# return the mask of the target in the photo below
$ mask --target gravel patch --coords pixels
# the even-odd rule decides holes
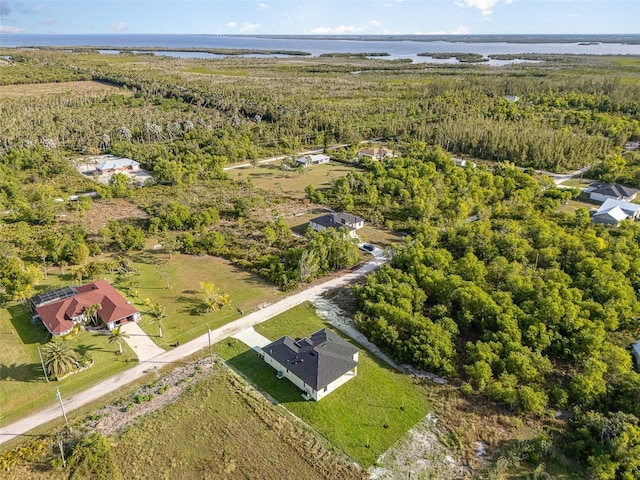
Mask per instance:
[[[158,372],[156,380],[139,388],[132,394],[104,407],[96,412],[85,421],[84,426],[97,431],[107,436],[120,434],[133,424],[137,418],[162,408],[167,405],[172,403],[190,386],[202,378],[212,375],[218,370],[211,364],[211,358],[207,357],[174,369],[170,372],[161,376]]]

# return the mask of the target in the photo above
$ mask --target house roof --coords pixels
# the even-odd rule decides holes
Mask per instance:
[[[139,166],[139,162],[125,158],[116,157],[104,161],[95,166],[97,170],[109,170],[116,169],[124,167]]]
[[[326,329],[322,329],[308,337],[300,340],[295,340],[287,335],[265,346],[262,350],[316,391],[323,388],[357,366],[357,362],[353,360],[353,356],[357,353],[358,349],[334,333]]]
[[[338,213],[330,213],[311,220],[314,223],[326,228],[338,228],[345,227],[349,230],[356,230],[353,225],[364,221],[364,219],[360,217],[350,214],[342,212]]]
[[[619,222],[628,218],[628,216],[619,206],[615,206],[605,211],[598,211],[592,216],[592,221],[599,223],[615,223]]]
[[[595,189],[591,192],[601,195],[617,198],[630,198],[634,196],[638,193],[638,190],[621,185],[617,184],[601,184]]]
[[[329,161],[330,157],[324,154],[309,154],[301,156],[297,157],[297,162],[300,163],[306,163],[311,160],[311,163],[320,163],[324,161]]]
[[[629,216],[633,216],[637,214],[640,210],[640,205],[638,204],[631,203],[627,201],[619,200],[612,198],[607,198],[597,211],[597,214],[606,212],[613,209],[617,207],[621,209],[625,214]]]
[[[86,308],[93,304],[99,304],[103,307],[98,311],[99,317],[106,323],[111,323],[134,314],[138,311],[116,290],[105,280],[99,280],[95,282],[77,287],[75,295],[53,302],[36,306],[36,312],[51,333],[58,334],[70,330],[74,324],[72,319],[83,314]]]
[[[389,156],[393,154],[393,151],[384,147],[376,147],[372,148],[365,148],[361,149],[358,153],[361,155],[376,157],[381,155],[385,156]]]
[[[633,346],[632,347],[637,356],[640,358],[640,340],[633,344]]]

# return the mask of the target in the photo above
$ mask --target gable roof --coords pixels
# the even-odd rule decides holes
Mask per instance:
[[[638,190],[621,185],[617,184],[602,184],[592,191],[592,193],[617,198],[630,198],[634,196],[638,193]]]
[[[107,170],[116,169],[124,167],[132,167],[139,166],[139,162],[126,158],[115,157],[104,161],[95,166],[97,170]]]
[[[628,216],[619,206],[615,206],[605,211],[598,211],[592,216],[592,221],[599,223],[617,223],[628,218]]]
[[[366,148],[360,149],[358,153],[362,155],[374,157],[385,156],[391,156],[393,153],[393,151],[387,148],[383,147],[375,147],[371,148]]]
[[[344,227],[351,231],[356,229],[353,225],[364,221],[364,219],[355,215],[342,212],[338,213],[330,213],[313,219],[310,221],[325,228],[339,228]]]
[[[633,216],[637,214],[640,210],[640,204],[636,204],[625,201],[612,198],[607,198],[597,211],[596,214],[604,213],[617,207],[619,208],[629,216]]]
[[[95,282],[77,287],[75,295],[52,302],[36,306],[36,312],[49,331],[54,334],[64,333],[74,327],[73,318],[82,315],[87,307],[93,304],[99,304],[103,307],[97,312],[99,316],[106,324],[134,315],[138,311],[116,290],[106,280],[99,280]]]
[[[334,333],[326,329],[322,329],[308,337],[300,340],[295,340],[288,336],[284,336],[262,348],[263,351],[316,391],[320,390],[357,366],[357,362],[353,360],[353,355],[357,353],[358,349]]]

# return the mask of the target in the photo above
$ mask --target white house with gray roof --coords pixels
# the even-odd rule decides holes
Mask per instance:
[[[284,336],[262,348],[265,362],[276,370],[278,378],[286,378],[303,391],[303,397],[308,400],[312,399],[318,401],[357,375],[358,355],[358,349],[328,329],[322,329],[303,339],[295,340],[288,336]]]
[[[104,160],[96,165],[96,170],[100,176],[101,175],[113,173],[121,171],[135,171],[139,170],[140,163],[136,161],[131,159],[119,157],[109,156]]]
[[[640,205],[624,201],[608,198],[595,213],[591,217],[592,222],[610,225],[617,225],[622,221],[627,219],[636,220],[640,219]]]
[[[303,156],[298,157],[296,161],[299,167],[300,166],[308,167],[312,165],[317,165],[327,163],[330,161],[330,157],[324,154],[308,154]]]
[[[342,228],[346,228],[350,236],[354,238],[357,236],[356,231],[360,229],[364,226],[364,219],[358,216],[343,212],[334,212],[315,218],[310,221],[310,226],[317,231],[321,231],[327,228],[333,228],[337,229]]]

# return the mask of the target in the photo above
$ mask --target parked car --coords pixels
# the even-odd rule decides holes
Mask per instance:
[[[373,252],[375,250],[375,246],[370,244],[366,244],[366,243],[361,246],[361,247],[364,251],[365,250],[369,252]]]

